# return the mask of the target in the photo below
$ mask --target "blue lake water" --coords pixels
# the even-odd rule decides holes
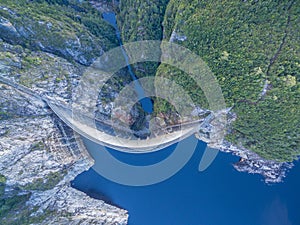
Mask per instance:
[[[124,186],[108,180],[98,174],[92,169],[79,175],[72,183],[74,187],[93,196],[97,196],[113,203],[129,211],[129,225],[136,225],[300,225],[300,164],[297,162],[295,167],[291,170],[283,183],[271,185],[266,185],[260,176],[251,174],[237,172],[232,165],[239,158],[225,153],[220,153],[210,167],[202,173],[198,171],[199,162],[205,148],[205,143],[199,141],[197,149],[189,162],[175,175],[169,179],[157,184],[141,187]],[[108,150],[112,155],[122,161],[136,165],[146,165],[155,163],[167,157],[175,147],[171,146],[158,152],[137,155],[118,152],[111,149]],[[99,151],[99,146],[85,139],[85,145],[92,151]]]

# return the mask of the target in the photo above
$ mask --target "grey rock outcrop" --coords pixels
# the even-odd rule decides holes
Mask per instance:
[[[107,204],[103,201],[94,199],[71,187],[70,182],[79,174],[87,170],[93,165],[93,161],[75,134],[55,116],[39,96],[46,96],[66,102],[72,100],[72,90],[78,83],[83,69],[81,65],[71,63],[64,59],[52,54],[38,51],[32,52],[20,46],[8,44],[0,39],[0,77],[12,83],[24,85],[31,89],[20,91],[11,86],[0,83],[0,174],[6,178],[4,195],[4,199],[13,199],[23,195],[26,200],[23,206],[16,209],[4,218],[0,218],[0,224],[11,224],[20,223],[19,219],[25,214],[29,215],[27,219],[36,221],[32,224],[127,224],[128,216],[127,211]]]
[[[39,224],[127,224],[128,215],[126,211],[113,206],[109,205],[102,201],[93,199],[81,192],[76,190],[70,186],[70,181],[74,179],[77,175],[91,167],[93,162],[84,147],[80,143],[70,128],[66,127],[58,118],[50,114],[49,110],[43,103],[37,104],[37,100],[26,94],[18,92],[14,88],[1,84],[0,87],[0,99],[6,99],[0,103],[6,105],[0,109],[11,115],[5,119],[0,120],[0,168],[1,174],[6,177],[6,188],[5,195],[7,196],[30,194],[30,198],[26,203],[28,209],[32,211],[31,217],[37,217],[51,211]],[[22,111],[18,111],[14,114],[16,108],[22,108]],[[10,101],[10,105],[6,104]]]

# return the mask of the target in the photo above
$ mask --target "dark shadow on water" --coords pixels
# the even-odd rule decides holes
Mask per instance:
[[[116,207],[121,208],[121,206],[113,202],[112,199],[97,189],[93,188],[89,188],[83,191],[82,189],[81,191],[85,192],[88,196],[95,199],[104,201],[106,203]],[[77,189],[76,185],[73,180],[71,183],[71,187],[75,188],[76,189]]]

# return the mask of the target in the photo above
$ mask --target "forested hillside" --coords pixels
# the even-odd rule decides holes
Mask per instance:
[[[118,22],[121,32],[122,38],[124,43],[135,41],[150,40],[161,40],[163,33],[162,24],[167,4],[169,0],[151,0],[147,1],[141,0],[128,0],[122,2],[118,16]],[[134,66],[135,74],[139,77],[155,75],[158,64],[153,62],[146,62],[144,63],[138,63]]]
[[[254,151],[266,158],[287,161],[294,160],[300,153],[300,87],[299,83],[300,77],[300,3],[296,1],[209,1],[171,0],[167,8],[164,21],[164,36],[168,41],[173,31],[182,35],[186,36],[186,40],[177,42],[201,56],[207,63],[217,78],[222,89],[228,107],[233,107],[232,111],[237,114],[237,119],[232,125],[231,131],[226,138],[237,145],[241,145]],[[161,66],[158,75],[171,76],[181,83],[191,83],[185,87],[195,96],[198,96],[198,103],[204,105],[202,93],[198,89],[192,88],[194,84],[183,77],[182,73],[166,66]]]

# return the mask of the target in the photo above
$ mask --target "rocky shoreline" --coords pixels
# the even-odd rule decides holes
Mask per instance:
[[[35,99],[28,95],[17,91],[13,88],[3,84],[0,84],[0,92],[2,109],[9,113],[9,117],[0,120],[1,133],[0,136],[0,169],[1,173],[6,179],[4,198],[11,198],[17,195],[26,195],[30,196],[26,202],[26,210],[30,210],[30,217],[35,218],[43,217],[39,224],[127,224],[128,216],[127,211],[107,204],[103,201],[94,199],[75,189],[70,186],[70,182],[79,174],[89,169],[93,164],[93,159],[91,159],[83,145],[81,145],[73,131],[65,125],[54,115],[49,110],[41,101],[37,106]],[[25,209],[18,209],[14,213],[21,214]],[[13,224],[15,218],[5,218]],[[15,111],[16,107],[22,111]]]
[[[268,160],[264,159],[255,153],[249,150],[242,147],[237,147],[233,145],[226,141],[220,146],[220,150],[224,152],[230,153],[239,157],[241,157],[239,161],[233,165],[235,169],[241,172],[245,172],[253,174],[258,174],[263,176],[265,182],[269,184],[282,182],[285,177],[288,170],[292,168],[294,165],[293,163],[289,163],[277,162],[272,160]]]
[[[211,117],[211,119],[202,124],[200,131],[196,135],[197,138],[207,143],[211,148],[218,149],[223,152],[230,153],[241,158],[241,159],[232,166],[239,172],[246,172],[252,174],[258,174],[262,176],[264,180],[264,182],[269,184],[282,182],[285,177],[288,170],[292,168],[295,165],[291,162],[279,162],[272,160],[268,160],[263,158],[254,152],[247,149],[242,146],[236,146],[232,144],[228,141],[224,140],[222,134],[218,134],[219,131],[224,132],[224,124],[216,120],[215,117]],[[227,109],[226,114],[226,127],[230,127],[230,124],[236,119],[236,115],[230,111],[232,109]],[[217,140],[219,136],[219,141]],[[228,130],[225,132],[229,132]]]

